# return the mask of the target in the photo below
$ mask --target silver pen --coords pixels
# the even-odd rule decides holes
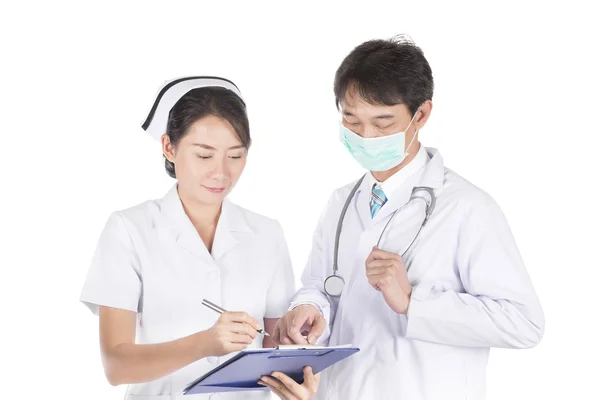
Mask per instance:
[[[223,313],[228,311],[215,304],[203,298],[202,303],[203,305],[218,313],[222,314]],[[266,336],[270,336],[267,331],[261,328],[262,329],[256,329],[257,332]]]

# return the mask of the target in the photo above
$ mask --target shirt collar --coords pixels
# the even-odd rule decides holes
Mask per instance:
[[[163,217],[163,224],[169,226],[174,230],[196,232],[196,230],[186,213],[178,193],[178,185],[176,182],[160,202],[161,213]],[[241,208],[234,204],[227,197],[223,201],[217,229],[225,230],[235,232],[254,233],[254,231],[250,226]]]
[[[393,196],[395,191],[408,181],[409,178],[420,169],[425,166],[430,159],[430,157],[424,145],[420,144],[420,148],[414,158],[406,165],[383,182],[377,181],[371,172],[367,174],[366,179],[370,191],[374,184],[378,183],[385,194],[388,201]]]

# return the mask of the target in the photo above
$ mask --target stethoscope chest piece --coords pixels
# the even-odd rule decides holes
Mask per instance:
[[[334,297],[340,296],[343,290],[345,283],[342,277],[336,274],[334,274],[325,279],[324,285],[324,289],[326,293],[330,296],[336,296]]]

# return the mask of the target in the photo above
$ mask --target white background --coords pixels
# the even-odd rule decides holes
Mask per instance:
[[[433,69],[436,84],[433,113],[421,135],[422,143],[439,149],[448,167],[494,196],[508,218],[546,314],[546,333],[540,345],[530,350],[492,350],[488,371],[488,399],[592,398],[597,395],[599,347],[598,294],[600,278],[598,188],[599,181],[598,74],[598,27],[592,2],[503,1],[491,6],[486,2],[368,1],[354,4],[348,1],[292,4],[285,2],[121,2],[20,2],[0,7],[1,74],[0,99],[0,128],[2,133],[0,230],[1,398],[121,399],[126,388],[109,386],[104,377],[98,347],[97,319],[77,300],[99,235],[109,213],[163,195],[174,182],[164,172],[159,144],[146,136],[140,128],[158,88],[165,80],[186,75],[212,74],[228,77],[238,84],[247,101],[254,143],[247,168],[231,198],[241,205],[280,220],[285,230],[298,279],[307,257],[313,228],[330,191],[358,177],[362,172],[339,142],[332,84],[335,70],[346,54],[363,41],[407,32],[422,47]]]

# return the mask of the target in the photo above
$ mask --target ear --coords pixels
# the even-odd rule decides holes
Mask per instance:
[[[165,156],[170,162],[174,162],[175,154],[175,150],[173,145],[171,144],[169,136],[167,134],[163,134],[161,137],[162,149]]]
[[[432,100],[426,100],[420,107],[415,118],[415,129],[419,130],[424,127],[429,118],[431,114],[432,108]]]

